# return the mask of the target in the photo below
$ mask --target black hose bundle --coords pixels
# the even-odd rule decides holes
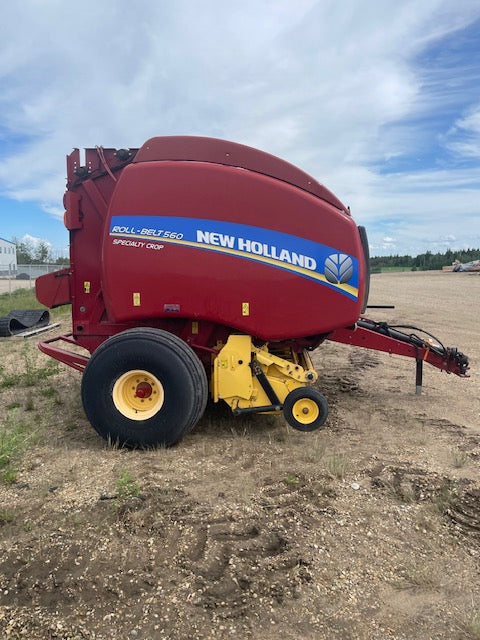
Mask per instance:
[[[427,349],[442,358],[448,361],[454,361],[458,364],[460,375],[465,375],[469,367],[468,357],[462,353],[455,347],[446,348],[436,337],[424,330],[411,325],[390,325],[385,322],[375,322],[364,318],[356,322],[358,326],[387,336],[410,345],[418,349],[419,348]],[[404,329],[416,332],[408,333],[398,330]],[[426,338],[416,335],[419,333],[429,337]]]
[[[385,322],[378,322],[362,319],[356,323],[363,328],[369,329],[419,348],[427,348],[436,353],[442,357],[448,357],[448,352],[444,345],[436,337],[424,330],[411,325],[390,325]],[[430,340],[423,338],[415,333],[406,333],[398,329],[407,329],[429,336]]]

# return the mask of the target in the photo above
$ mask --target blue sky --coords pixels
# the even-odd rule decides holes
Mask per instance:
[[[255,146],[285,158],[312,174],[349,206],[356,221],[367,226],[372,254],[416,253],[480,246],[480,3],[473,0],[369,0],[277,0],[229,2],[222,0],[136,0],[85,1],[75,9],[60,0],[26,0],[2,7],[0,62],[0,237],[25,236],[47,240],[57,254],[66,249],[69,237],[62,223],[62,198],[65,186],[65,156],[73,147],[137,147],[153,135],[191,134],[219,137]]]

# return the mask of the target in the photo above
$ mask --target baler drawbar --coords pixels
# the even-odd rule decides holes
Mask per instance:
[[[354,327],[335,330],[328,338],[330,340],[405,356],[415,358],[417,362],[426,362],[439,369],[465,378],[469,366],[468,358],[455,347],[445,347],[433,336],[413,326],[401,325],[390,325],[385,322],[376,322],[365,318],[361,318],[356,322]],[[414,333],[407,334],[398,329],[408,329],[425,334],[429,337],[423,338]]]
[[[221,140],[195,137],[159,137],[148,140],[140,149],[87,149],[82,163],[78,149],[68,155],[65,224],[70,233],[70,267],[36,279],[37,299],[48,307],[72,304],[72,333],[41,342],[41,351],[82,372],[82,400],[87,417],[100,435],[127,446],[173,445],[192,429],[203,414],[209,394],[215,402],[223,399],[235,414],[283,412],[288,424],[301,431],[312,431],[325,424],[329,405],[315,384],[319,378],[309,354],[326,339],[415,358],[417,391],[421,388],[423,362],[464,378],[468,369],[468,358],[455,348],[446,348],[434,337],[411,326],[394,326],[364,318],[369,288],[369,258],[366,231],[354,223],[349,210],[330,191],[293,165],[256,149]],[[60,346],[59,342],[86,350],[90,357]]]

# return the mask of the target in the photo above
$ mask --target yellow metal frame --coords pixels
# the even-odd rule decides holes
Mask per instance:
[[[282,405],[287,395],[294,389],[312,384],[318,377],[307,351],[298,354],[292,351],[282,354],[288,357],[281,357],[270,352],[267,345],[255,348],[250,335],[230,335],[227,341],[213,361],[213,371],[211,389],[212,397],[216,403],[222,398],[233,410],[238,409],[270,406],[272,404],[258,379],[252,372],[250,365],[253,359],[257,361]]]

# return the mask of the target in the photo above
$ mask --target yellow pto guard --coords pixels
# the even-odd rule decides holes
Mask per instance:
[[[215,402],[222,399],[229,404],[235,414],[256,412],[267,413],[281,411],[287,397],[292,391],[303,388],[315,382],[318,377],[306,350],[299,354],[289,350],[285,355],[289,358],[280,357],[270,353],[267,346],[255,347],[250,335],[230,335],[225,345],[214,360],[212,382],[212,395]],[[304,419],[309,424],[309,416],[305,412]],[[315,411],[310,416],[314,417]]]

